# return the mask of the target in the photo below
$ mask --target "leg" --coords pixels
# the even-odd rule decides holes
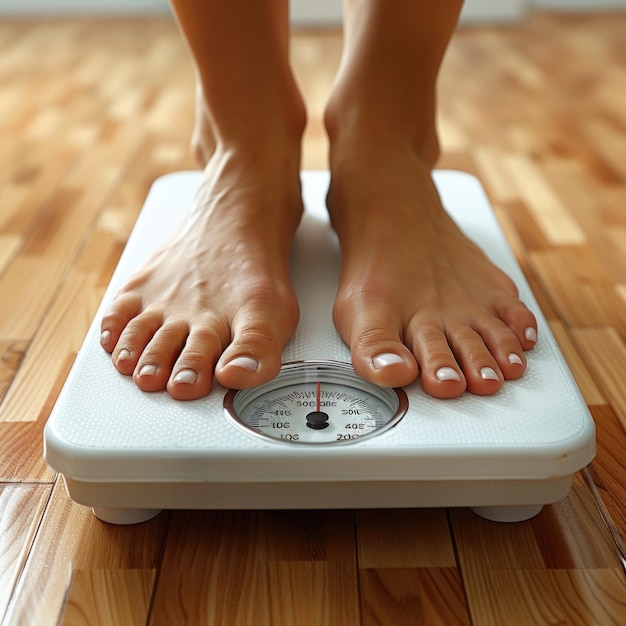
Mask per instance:
[[[461,4],[460,0],[389,2],[385,0],[346,0],[344,55],[326,113],[326,124],[331,143],[330,161],[332,178],[328,198],[329,212],[341,244],[343,264],[334,312],[336,328],[351,348],[355,370],[366,379],[393,387],[410,383],[420,372],[425,391],[442,399],[460,395],[466,389],[479,395],[497,392],[504,380],[520,377],[526,366],[524,351],[532,348],[536,339],[536,322],[531,312],[518,300],[516,286],[474,246],[445,214],[430,175],[439,152],[435,124],[435,89],[439,66],[455,24]]]
[[[288,65],[287,52],[288,39],[287,0],[248,3],[243,0],[172,0],[172,6],[193,58],[197,79],[197,110],[194,147],[203,167],[202,181],[190,215],[177,233],[122,287],[102,321],[102,342],[120,373],[132,375],[137,385],[146,392],[165,389],[176,399],[194,399],[209,393],[214,375],[225,386],[239,388],[255,386],[272,378],[279,371],[282,348],[296,326],[299,311],[289,279],[288,265],[291,242],[302,211],[299,177],[300,143],[305,121],[304,107]]]

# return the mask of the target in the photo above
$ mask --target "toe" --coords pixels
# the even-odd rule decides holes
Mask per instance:
[[[101,321],[101,329],[100,342],[103,348],[110,353],[114,350],[122,332],[129,322],[129,321],[140,313],[141,301],[139,297],[131,294],[125,294],[114,299],[108,311],[103,317]]]
[[[270,380],[278,374],[281,364],[282,350],[285,340],[271,328],[260,325],[255,325],[243,328],[236,332],[232,342],[220,358],[215,371],[217,380],[226,387],[237,389],[242,389],[256,386]]]
[[[538,341],[537,322],[533,313],[519,300],[514,300],[509,302],[497,311],[499,317],[515,335],[522,349],[525,351],[532,349]]]
[[[526,370],[526,360],[523,349],[517,336],[505,323],[496,318],[488,318],[474,325],[474,331],[478,332],[489,352],[496,361],[505,380],[513,380],[521,377]]]
[[[130,320],[121,333],[112,353],[112,359],[115,366],[121,374],[131,375],[134,371],[139,360],[144,350],[154,335],[161,325],[163,319],[158,315],[147,313],[143,313]]]
[[[189,329],[186,323],[166,323],[156,332],[141,354],[134,371],[133,378],[138,387],[144,391],[156,391],[165,389],[171,374],[173,366],[187,340],[189,333]]]
[[[503,385],[504,377],[496,360],[479,334],[471,328],[464,326],[453,328],[448,331],[447,337],[457,361],[461,367],[467,381],[467,390],[476,395],[491,395],[498,391]]]
[[[168,393],[177,400],[192,400],[206,396],[210,391],[212,387],[214,365],[221,351],[223,343],[223,338],[211,328],[205,326],[197,328],[192,328],[187,338],[185,345],[172,368],[170,376],[166,386]]]
[[[401,387],[409,384],[416,379],[419,371],[415,358],[397,336],[390,334],[388,330],[378,327],[363,329],[358,339],[352,346],[351,355],[353,367],[357,374],[375,384],[388,387]]]
[[[352,365],[357,374],[370,382],[387,387],[399,387],[407,385],[415,380],[419,372],[417,363],[413,355],[401,340],[401,324],[393,321],[397,318],[397,313],[382,306],[351,306],[352,316],[343,316],[340,307],[335,307],[335,324],[342,337],[351,348]]]
[[[446,399],[458,397],[465,391],[467,384],[466,378],[451,349],[444,330],[436,324],[420,326],[414,333],[411,343],[415,355],[420,366],[423,389],[430,395],[437,398]]]
[[[253,387],[271,380],[280,371],[283,347],[293,332],[297,323],[298,315],[297,305],[294,297],[281,308],[279,313],[263,304],[245,307],[239,313],[233,323],[233,339],[219,359],[215,371],[216,379],[223,385],[230,388],[241,389]]]

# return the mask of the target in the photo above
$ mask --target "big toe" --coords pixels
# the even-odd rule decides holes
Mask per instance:
[[[336,307],[334,313],[335,323],[339,333],[351,348],[352,365],[356,373],[363,378],[378,385],[390,387],[399,387],[410,384],[416,379],[419,371],[416,360],[408,348],[403,344],[399,329],[402,325],[392,322],[396,317],[393,312],[381,307],[377,310],[367,307]],[[346,314],[348,310],[352,311],[353,317]]]
[[[235,389],[251,388],[267,382],[276,376],[280,370],[283,347],[295,329],[298,317],[297,304],[287,304],[277,316],[275,311],[261,308],[246,312],[242,311],[233,325],[233,339],[221,356],[215,368],[215,376],[218,382],[224,386]]]

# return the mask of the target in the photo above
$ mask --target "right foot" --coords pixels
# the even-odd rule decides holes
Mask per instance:
[[[256,386],[273,378],[279,371],[283,346],[295,329],[298,317],[297,301],[289,280],[289,257],[292,239],[302,211],[299,176],[299,147],[284,151],[285,159],[274,158],[281,152],[274,144],[257,151],[230,146],[228,150],[217,148],[204,169],[201,183],[191,212],[179,229],[118,292],[101,323],[101,345],[111,354],[114,365],[122,374],[131,375],[138,387],[145,391],[167,390],[172,397],[182,400],[201,398],[210,392],[213,376],[225,387],[244,388]]]

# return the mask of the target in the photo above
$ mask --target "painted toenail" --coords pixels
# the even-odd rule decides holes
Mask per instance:
[[[139,372],[139,377],[148,376],[153,376],[156,374],[157,370],[157,365],[147,364],[143,366],[142,367]]]
[[[442,367],[436,371],[436,378],[440,381],[454,381],[461,382],[461,377],[457,371],[450,367]]]
[[[375,369],[381,369],[393,364],[401,364],[405,361],[398,355],[394,353],[381,353],[372,358],[372,362]]]
[[[525,329],[524,334],[525,339],[532,342],[537,342],[538,338],[537,332],[533,327],[529,327]]]
[[[105,345],[109,343],[111,336],[111,335],[110,331],[106,330],[101,333],[101,337],[100,338],[101,344],[105,344]]]
[[[186,384],[193,384],[197,379],[197,373],[190,369],[184,369],[177,373],[173,380],[173,384],[177,384],[181,383]]]
[[[255,372],[258,369],[259,363],[257,360],[252,357],[246,356],[240,356],[231,360],[227,365],[233,366],[247,370],[251,372]]]
[[[119,352],[117,360],[118,362],[122,361],[127,360],[130,358],[131,354],[129,350],[127,349],[123,349]]]
[[[523,365],[523,362],[521,358],[518,354],[514,353],[510,353],[507,358],[508,358],[509,363],[513,364],[522,365]]]
[[[499,380],[498,374],[496,372],[493,368],[488,367],[484,367],[480,369],[481,378],[484,380]]]

